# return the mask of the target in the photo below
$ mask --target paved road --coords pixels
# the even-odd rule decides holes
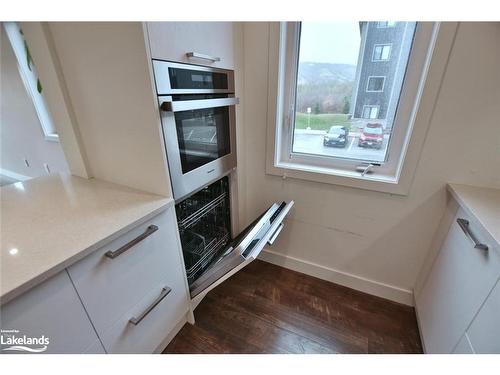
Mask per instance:
[[[329,147],[323,145],[323,134],[299,134],[295,133],[294,138],[294,152],[298,152],[323,155],[333,156],[337,157],[358,158],[366,160],[379,161],[383,161],[385,156],[388,142],[388,135],[385,136],[382,149],[379,150],[375,149],[358,147],[358,137],[349,136],[348,143],[345,148]]]

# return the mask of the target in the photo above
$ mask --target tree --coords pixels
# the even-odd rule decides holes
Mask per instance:
[[[345,95],[344,100],[342,111],[343,114],[348,114],[350,111],[350,102],[347,96],[346,97]]]
[[[319,114],[321,111],[320,105],[317,101],[314,105],[313,109],[313,113],[315,114]]]

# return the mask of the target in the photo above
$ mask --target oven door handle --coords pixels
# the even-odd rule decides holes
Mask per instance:
[[[162,111],[171,112],[176,112],[192,110],[205,109],[218,107],[231,106],[239,104],[239,98],[220,98],[216,99],[189,100],[183,101],[162,101],[160,107]]]

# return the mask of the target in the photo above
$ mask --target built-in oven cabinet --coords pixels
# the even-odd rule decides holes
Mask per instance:
[[[152,58],[230,69],[234,69],[234,23],[230,22],[148,22],[146,25],[148,34],[150,47]]]

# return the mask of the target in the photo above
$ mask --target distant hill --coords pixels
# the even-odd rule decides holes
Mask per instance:
[[[345,83],[354,81],[356,72],[356,66],[347,64],[336,64],[312,62],[302,62],[299,64],[298,75],[298,85],[319,85],[332,82],[340,82]]]

